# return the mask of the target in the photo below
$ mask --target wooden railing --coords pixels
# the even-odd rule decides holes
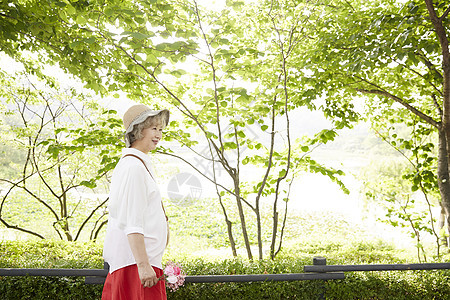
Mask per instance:
[[[315,257],[313,260],[313,265],[308,265],[304,266],[304,273],[266,274],[232,275],[208,275],[186,276],[185,283],[206,283],[229,282],[254,282],[277,281],[326,280],[345,279],[345,272],[374,271],[430,270],[445,269],[450,269],[450,263],[433,263],[411,264],[380,264],[358,265],[327,265],[324,257]],[[73,276],[80,277],[85,277],[85,283],[90,284],[103,284],[108,272],[108,265],[105,263],[104,269],[34,269],[12,268],[0,268],[0,276],[54,276],[69,277]]]

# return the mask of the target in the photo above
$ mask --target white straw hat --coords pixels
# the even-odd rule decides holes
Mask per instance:
[[[138,104],[130,107],[125,113],[123,117],[123,122],[125,130],[125,139],[126,147],[130,147],[128,135],[133,129],[135,125],[139,124],[145,121],[148,117],[155,116],[162,113],[166,115],[166,122],[165,126],[167,126],[169,119],[170,114],[167,109],[159,110],[155,110],[157,111],[152,110],[147,106],[142,104]]]

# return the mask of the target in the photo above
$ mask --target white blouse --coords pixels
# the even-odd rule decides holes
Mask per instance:
[[[131,156],[123,157],[128,154],[136,155],[144,161],[149,171],[151,162],[149,156],[134,148],[125,148],[122,152],[122,157],[114,169],[111,182],[108,208],[109,212],[108,223],[104,244],[103,255],[105,261],[110,265],[110,274],[116,270],[136,263],[128,242],[127,235],[133,233],[143,234],[146,251],[151,265],[162,269],[162,258],[166,245],[168,228],[160,193],[156,183],[143,164],[138,158]]]

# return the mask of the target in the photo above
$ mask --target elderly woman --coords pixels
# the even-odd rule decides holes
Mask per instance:
[[[128,300],[143,299],[166,299],[165,282],[163,278],[162,263],[162,257],[168,241],[168,228],[167,219],[162,202],[160,193],[151,170],[151,161],[148,155],[149,151],[154,150],[162,137],[162,130],[169,122],[169,110],[163,110],[155,111],[144,105],[134,105],[127,110],[123,118],[125,130],[125,140],[127,148],[123,149],[122,157],[115,168],[112,176],[108,209],[109,215],[107,230],[104,244],[103,257],[110,267],[103,290],[102,299],[124,299]]]

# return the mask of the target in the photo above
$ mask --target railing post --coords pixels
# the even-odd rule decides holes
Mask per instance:
[[[313,265],[326,265],[326,258],[324,257],[314,257],[313,260]]]
[[[323,280],[320,285],[319,298],[320,300],[324,300],[325,298],[326,284],[326,280]],[[326,265],[326,258],[324,257],[314,257],[313,260],[313,265]]]

